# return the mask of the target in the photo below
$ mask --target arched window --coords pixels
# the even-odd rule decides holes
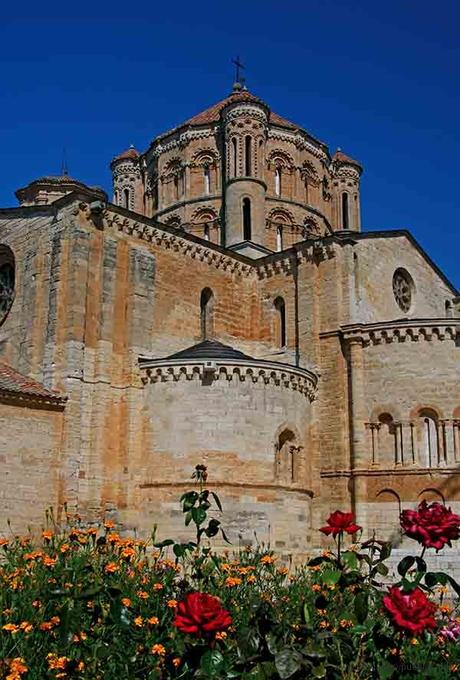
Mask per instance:
[[[453,315],[452,310],[452,303],[450,300],[446,300],[445,303],[445,312],[446,318],[452,318]]]
[[[274,307],[276,311],[276,318],[275,333],[276,341],[280,348],[284,348],[286,345],[286,322],[285,303],[283,297],[277,297],[274,301]]]
[[[204,192],[207,196],[210,192],[210,170],[208,165],[204,169]]]
[[[251,211],[251,204],[250,199],[246,197],[247,198],[243,198],[242,204],[243,216],[243,239],[247,241],[247,240],[251,240],[252,236]]]
[[[300,449],[295,435],[290,429],[286,428],[279,435],[275,444],[275,478],[282,483],[290,483],[298,481],[298,474],[299,462],[298,458]]]
[[[439,430],[438,415],[433,409],[422,409],[418,415],[418,426],[419,460],[419,464],[424,467],[434,467],[439,465],[440,461]]]
[[[13,303],[15,295],[15,259],[12,251],[7,245],[0,245],[0,325],[6,317]]]
[[[209,288],[204,288],[201,293],[200,302],[200,310],[201,332],[202,340],[206,340],[213,336],[214,328],[214,296],[212,290]]]
[[[309,187],[308,178],[305,178],[304,182],[305,194],[305,203],[308,204],[309,202]]]
[[[277,228],[277,251],[279,252],[283,250],[283,229],[282,225],[278,225]]]
[[[175,175],[174,178],[174,197],[177,201],[179,198],[179,179],[178,175]]]
[[[116,205],[120,205],[119,200],[120,200],[119,196],[119,192],[117,189],[114,193],[114,204]]]
[[[279,196],[281,195],[282,183],[282,171],[280,167],[276,167],[275,170],[275,193],[278,197]]]
[[[380,462],[389,464],[393,462],[395,465],[398,461],[398,449],[396,425],[395,424],[392,415],[388,413],[383,413],[378,416],[378,422],[380,425],[378,432],[378,446]]]
[[[249,135],[245,137],[245,176],[251,176],[252,172],[252,139]]]
[[[210,229],[209,224],[205,224],[204,227],[204,231],[203,235],[205,240],[209,240],[210,236]]]
[[[342,227],[345,231],[349,229],[349,212],[348,193],[343,191],[342,196]]]
[[[123,191],[123,207],[129,209],[130,205],[130,190],[127,188],[126,187]]]
[[[233,176],[236,177],[238,173],[238,163],[237,144],[237,140],[234,136],[234,138],[232,138],[232,158],[233,172]]]

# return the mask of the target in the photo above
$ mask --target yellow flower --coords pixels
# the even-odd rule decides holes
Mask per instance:
[[[417,638],[413,637],[410,642],[411,644],[415,646],[419,645],[419,640]]]
[[[166,652],[166,651],[165,647],[161,644],[156,644],[151,648],[151,652],[153,655],[164,656]]]
[[[142,627],[143,623],[143,619],[142,616],[138,616],[134,618],[134,624],[138,627]]]
[[[452,608],[451,606],[447,604],[444,604],[439,606],[439,610],[440,612],[448,614],[452,612]]]
[[[248,583],[252,583],[256,582],[256,578],[255,575],[251,574],[249,575],[248,575],[247,579],[246,579]]]

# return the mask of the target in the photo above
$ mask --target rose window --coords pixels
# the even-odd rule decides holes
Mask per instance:
[[[5,318],[10,309],[14,299],[15,285],[15,273],[13,256],[10,250],[0,246],[0,323]]]
[[[394,273],[393,280],[393,292],[395,300],[402,311],[406,313],[410,310],[412,304],[413,290],[414,287],[413,282],[409,274],[403,270],[399,269]]]

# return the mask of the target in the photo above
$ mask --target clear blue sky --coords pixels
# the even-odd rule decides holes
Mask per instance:
[[[59,174],[64,146],[71,175],[90,184],[99,184],[110,192],[109,159],[132,142],[142,151],[153,137],[227,95],[233,80],[231,58],[238,53],[246,64],[247,86],[280,114],[300,124],[335,150],[337,146],[363,163],[362,202],[364,229],[408,228],[456,286],[460,288],[459,251],[460,142],[459,129],[460,2],[452,0],[435,3],[424,0],[284,0],[234,0],[230,2],[152,0],[122,3],[117,1],[3,2],[0,29],[0,205],[16,205],[13,190],[44,174]]]

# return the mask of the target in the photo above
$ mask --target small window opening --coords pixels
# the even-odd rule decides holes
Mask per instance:
[[[252,235],[251,233],[252,229],[251,220],[251,203],[249,198],[244,198],[242,203],[243,215],[243,239],[247,241],[247,240],[251,240]]]
[[[210,193],[210,170],[208,166],[206,166],[204,170],[204,191],[205,195],[209,195]]]
[[[124,207],[129,209],[130,205],[130,190],[126,188],[126,189],[123,190],[123,205]]]
[[[280,348],[284,348],[286,345],[286,320],[285,303],[283,297],[277,297],[274,301],[274,306],[277,312],[276,327],[276,341]]]
[[[236,177],[238,173],[237,170],[238,165],[237,160],[237,142],[236,138],[232,138],[232,154],[233,172],[233,176]]]
[[[252,160],[251,156],[252,144],[252,140],[250,136],[245,136],[245,176],[251,176],[252,172]]]
[[[200,311],[201,333],[202,340],[205,340],[213,336],[214,314],[214,294],[210,288],[204,288],[201,294],[200,301]]]
[[[349,229],[349,210],[348,197],[348,193],[344,192],[343,194],[342,192],[342,227],[345,231]]]
[[[282,172],[280,167],[275,168],[275,194],[278,196],[282,195],[281,194],[282,182]]]
[[[280,224],[277,227],[277,250],[278,252],[283,250],[283,228]]]

